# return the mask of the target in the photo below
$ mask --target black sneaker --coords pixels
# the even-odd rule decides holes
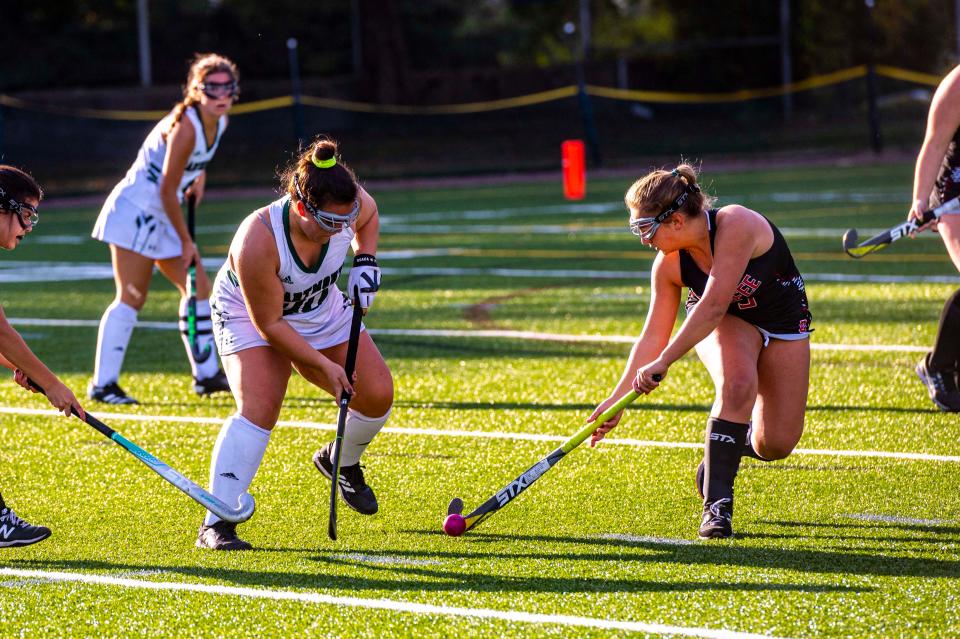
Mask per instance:
[[[196,542],[198,548],[217,550],[234,551],[251,550],[253,546],[236,535],[236,524],[221,520],[210,526],[201,525]]]
[[[366,484],[360,463],[349,466],[341,466],[338,484],[340,494],[347,505],[359,513],[367,515],[375,514],[378,510],[378,503],[372,489]],[[332,479],[333,466],[331,456],[333,443],[331,442],[316,452],[313,458],[313,462],[317,469],[328,479]]]
[[[103,386],[96,386],[91,382],[88,388],[88,397],[93,400],[109,404],[118,405],[131,405],[140,403],[137,400],[131,397],[115,382],[110,383]]]
[[[194,389],[197,394],[201,396],[209,395],[218,392],[230,392],[230,386],[224,371],[220,370],[215,375],[205,379],[200,379],[194,378]]]
[[[930,398],[941,410],[949,412],[960,412],[960,393],[954,371],[941,371],[930,368],[927,355],[915,366],[915,372],[927,389]]]
[[[721,498],[704,505],[701,524],[698,534],[701,539],[721,539],[733,537],[732,521],[733,511],[733,501],[729,498]]]
[[[42,541],[51,535],[51,530],[45,527],[32,525],[19,518],[10,508],[4,507],[0,512],[0,547],[17,547],[30,545]]]

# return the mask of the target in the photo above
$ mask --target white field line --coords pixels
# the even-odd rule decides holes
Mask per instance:
[[[510,330],[466,330],[444,329],[382,329],[370,328],[370,335],[384,335],[422,337],[477,338],[515,339],[537,341],[583,343],[611,343],[632,344],[636,341],[636,337],[621,335],[586,335]],[[925,352],[929,350],[928,346],[916,345],[827,344],[811,343],[812,350],[833,351],[893,352]],[[36,318],[7,318],[11,324],[21,326],[69,327],[84,327],[95,328],[99,326],[99,320],[54,319]],[[177,322],[137,322],[136,327],[159,330],[179,330]]]
[[[385,433],[423,437],[444,437],[542,442],[565,442],[569,436],[563,435],[492,431],[397,427],[386,426],[381,431]],[[816,449],[796,448],[792,453],[801,455],[878,458],[919,461],[949,462],[960,463],[960,456],[888,451]],[[224,419],[215,417],[196,417],[165,415],[149,415],[92,411],[93,415],[105,421],[159,422],[221,425]],[[678,442],[607,437],[601,444],[641,448],[702,449],[704,444],[697,442]],[[36,409],[6,406],[0,406],[0,414],[40,416],[62,416],[58,411],[51,409]],[[327,431],[336,431],[336,424],[290,420],[279,420],[276,426]]]
[[[699,542],[688,539],[681,539],[665,538],[650,536],[641,536],[624,534],[610,533],[596,536],[599,539],[621,541],[625,541],[629,543],[641,543],[665,545],[693,545]]]
[[[950,520],[936,519],[922,519],[891,515],[863,514],[845,514],[841,517],[861,520],[865,521],[917,525],[924,526],[934,526],[954,523]]]
[[[70,572],[27,570],[0,567],[0,576],[20,577],[30,579],[41,579],[57,582],[76,583],[144,589],[158,591],[200,593],[214,595],[228,595],[248,598],[299,602],[343,607],[385,610],[423,615],[433,615],[458,618],[478,618],[534,624],[548,624],[656,634],[715,639],[772,639],[767,635],[723,630],[574,616],[529,613],[517,611],[435,605],[393,600],[328,595],[316,592],[239,587],[212,584],[154,581]]]

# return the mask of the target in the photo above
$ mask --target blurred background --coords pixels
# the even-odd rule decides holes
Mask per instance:
[[[629,168],[692,159],[765,161],[860,157],[903,159],[915,153],[921,142],[932,89],[958,59],[960,0],[738,0],[734,2],[671,0],[339,0],[328,3],[279,0],[3,0],[2,21],[8,47],[0,62],[0,152],[4,161],[28,167],[49,190],[65,194],[106,191],[125,173],[146,133],[178,99],[193,52],[217,51],[238,62],[243,91],[208,177],[214,186],[265,186],[274,183],[276,170],[305,141],[322,132],[334,136],[362,179],[559,171],[561,141],[573,138],[585,139],[590,168]]]

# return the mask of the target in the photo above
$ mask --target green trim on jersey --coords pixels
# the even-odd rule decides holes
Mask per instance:
[[[324,244],[316,263],[312,268],[305,265],[301,260],[295,248],[291,238],[290,231],[289,212],[291,200],[288,197],[283,206],[283,222],[284,232],[288,247],[294,261],[301,271],[308,273],[317,273],[323,262],[330,245],[329,240]]]
[[[217,123],[217,128],[214,140],[212,144],[208,144],[207,141],[206,133],[203,127],[203,120],[200,113],[199,108],[195,103],[192,107],[201,126],[200,136],[203,141],[205,153],[209,153],[212,147],[216,147],[222,134],[221,125],[221,118],[218,118]]]

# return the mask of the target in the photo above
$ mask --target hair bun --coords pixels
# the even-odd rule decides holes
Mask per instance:
[[[337,150],[337,144],[333,140],[327,139],[318,140],[314,148],[312,156],[315,161],[324,161],[329,160],[335,157]]]

